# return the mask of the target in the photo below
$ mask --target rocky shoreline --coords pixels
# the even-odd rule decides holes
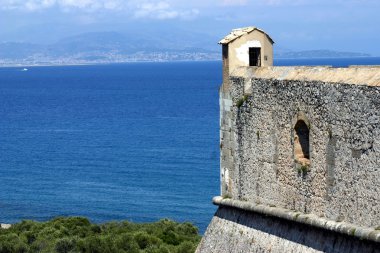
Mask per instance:
[[[1,223],[0,225],[1,229],[9,229],[11,226],[11,224],[3,224]]]

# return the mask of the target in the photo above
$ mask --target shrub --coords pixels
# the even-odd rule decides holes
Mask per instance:
[[[67,253],[74,249],[76,244],[76,242],[72,239],[66,238],[62,238],[57,241],[55,247],[56,252],[61,253]]]
[[[147,232],[143,231],[144,232],[139,232],[135,234],[134,238],[138,245],[139,245],[140,249],[144,249],[148,247],[148,246],[155,245],[160,243],[160,240],[156,237],[148,234]]]
[[[0,230],[0,253],[32,253],[36,252],[45,253],[50,253],[54,252],[61,253],[75,252],[92,253],[167,253],[178,252],[185,253],[194,251],[200,239],[197,228],[190,223],[179,223],[166,219],[153,223],[148,223],[142,224],[127,222],[112,222],[99,225],[90,223],[87,218],[75,217],[65,218],[59,217],[47,222],[24,221],[13,225],[10,229],[4,230]]]
[[[174,252],[169,250],[168,246],[161,245],[157,246],[153,246],[155,245],[149,247],[143,252],[150,253],[169,253]]]
[[[188,241],[184,241],[186,242],[182,242],[177,249],[177,253],[191,253],[195,252],[196,248],[197,245]]]
[[[28,247],[27,247],[26,243],[21,240],[16,233],[10,233],[8,234],[7,234],[0,236],[0,252],[5,253],[14,253],[12,252],[18,253],[22,253],[27,252]]]
[[[239,109],[244,103],[244,102],[248,100],[248,95],[244,95],[243,97],[239,99],[236,103],[236,105]]]
[[[129,253],[138,253],[139,251],[139,244],[136,242],[131,234],[125,233],[126,234],[121,234],[116,240],[116,247]]]

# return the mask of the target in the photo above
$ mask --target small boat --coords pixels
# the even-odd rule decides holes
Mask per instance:
[[[24,68],[20,71],[28,71],[28,69],[26,68]]]

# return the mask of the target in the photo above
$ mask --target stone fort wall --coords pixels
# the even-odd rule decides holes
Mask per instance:
[[[335,252],[350,253],[376,253],[380,252],[379,243],[340,233],[302,224],[288,221],[280,218],[267,216],[267,215],[229,207],[225,206],[221,206],[216,213],[211,222],[196,252],[225,253],[223,252],[236,253],[256,253],[269,252],[288,253],[286,252],[299,253]]]
[[[267,244],[279,249],[296,241],[295,251],[304,252],[316,250],[331,249],[326,252],[348,252],[345,248],[357,239],[365,238],[372,242],[364,245],[380,242],[380,67],[331,68],[327,67],[267,67],[263,68],[241,67],[231,75],[228,82],[223,84],[220,91],[221,185],[221,197],[213,203],[221,205],[199,248],[199,252],[270,252],[257,246],[248,251],[214,251],[206,250],[218,236],[219,232],[225,230],[231,233],[230,239],[221,240],[213,246],[217,247],[223,242],[238,245],[251,238],[267,238]],[[310,238],[327,241],[325,246],[312,245],[312,250],[303,249]],[[285,223],[278,221],[278,217],[286,218],[293,226],[279,228]],[[380,246],[378,244],[362,252],[378,252]],[[261,229],[266,222],[273,224],[277,229]],[[257,216],[258,209],[265,216],[271,217],[268,222]],[[310,237],[305,238],[300,230],[311,231]],[[278,238],[278,233],[291,233],[290,237]],[[330,239],[325,238],[327,231],[332,233]],[[307,215],[301,220],[297,220],[298,215]],[[337,241],[341,242],[340,246],[330,244]],[[302,226],[295,231],[292,227]],[[270,237],[267,232],[275,237]],[[360,245],[359,240],[355,245]]]

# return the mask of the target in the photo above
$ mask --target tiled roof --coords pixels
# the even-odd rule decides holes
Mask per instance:
[[[267,34],[262,30],[258,28],[251,26],[249,27],[247,27],[235,29],[218,43],[221,44],[228,44],[233,41],[242,36],[251,32],[255,30],[257,30],[265,34],[273,44],[274,42],[268,34]]]

